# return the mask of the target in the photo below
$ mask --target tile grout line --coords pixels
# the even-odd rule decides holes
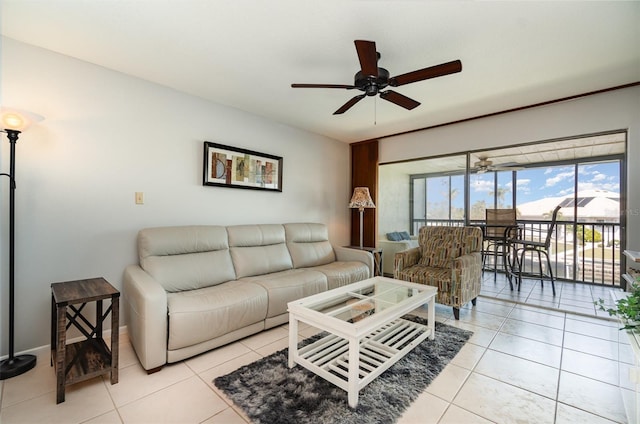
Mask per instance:
[[[556,390],[555,403],[554,420],[554,424],[557,420],[558,410],[559,397],[561,380],[563,360],[564,360],[564,350],[566,331],[567,322],[567,318],[566,313],[563,320],[562,346],[561,346],[560,361],[558,371],[557,383]]]

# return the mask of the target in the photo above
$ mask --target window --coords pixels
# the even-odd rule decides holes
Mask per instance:
[[[411,177],[411,198],[412,224],[413,234],[417,234],[418,229],[422,226],[431,224],[446,225],[453,223],[464,223],[464,175],[439,176],[435,175],[416,175]]]
[[[546,229],[556,206],[561,206],[551,251],[554,270],[559,278],[597,283],[617,284],[620,274],[620,253],[624,243],[620,230],[624,220],[621,180],[626,151],[626,132],[613,132],[561,140],[432,158],[380,166],[395,167],[394,172],[409,181],[410,189],[403,192],[410,197],[409,223],[404,215],[393,223],[401,222],[415,234],[423,225],[463,225],[484,222],[486,208],[516,208],[518,220],[529,232]],[[384,228],[384,219],[378,224]],[[379,209],[385,208],[383,201]],[[470,168],[467,176],[467,163]]]

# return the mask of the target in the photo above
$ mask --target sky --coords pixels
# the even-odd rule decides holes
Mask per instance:
[[[517,203],[524,203],[542,198],[553,197],[562,197],[575,193],[575,166],[558,166],[519,171],[517,182]],[[604,190],[619,193],[620,188],[619,167],[619,162],[609,162],[578,166],[578,192],[585,190]]]
[[[516,174],[517,178],[517,205],[549,197],[563,197],[573,194],[575,190],[575,168],[572,164],[563,166],[552,166],[519,170]],[[619,162],[607,162],[584,164],[578,166],[578,191],[589,190],[604,190],[619,193],[620,189],[620,177]],[[470,181],[470,196],[471,204],[484,200],[488,206],[492,207],[494,187],[493,173],[489,172],[484,174],[472,174]],[[504,202],[498,207],[511,207],[512,172],[497,172],[499,192],[505,189]],[[464,180],[462,176],[452,177],[452,189],[457,191],[458,195],[453,196],[452,206],[459,208],[463,207],[464,197]],[[443,180],[439,179],[429,184],[429,190],[434,189],[436,193],[446,193],[446,186]]]

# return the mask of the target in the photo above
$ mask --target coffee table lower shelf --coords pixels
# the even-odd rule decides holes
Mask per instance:
[[[357,393],[411,350],[431,335],[431,329],[424,325],[402,319],[396,319],[370,334],[359,341],[357,353],[352,356],[358,364],[358,373],[357,378],[350,382],[349,374],[350,354],[350,341],[336,335],[330,334],[313,343],[298,349],[294,354],[294,361],[349,393],[351,407],[356,407],[352,399],[355,390],[357,400]]]

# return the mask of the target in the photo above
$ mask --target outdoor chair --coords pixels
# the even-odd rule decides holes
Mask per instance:
[[[550,246],[551,240],[556,224],[557,216],[561,206],[557,206],[552,213],[552,218],[544,240],[511,239],[510,242],[514,251],[515,270],[517,270],[518,282],[518,290],[519,292],[523,276],[530,278],[540,279],[543,288],[545,278],[551,281],[553,296],[556,294],[554,282],[554,276],[548,252]],[[525,265],[525,255],[529,252],[533,254],[537,254],[538,260],[538,273],[524,271]],[[543,272],[542,254],[546,259],[548,273]]]
[[[518,238],[518,227],[516,219],[516,208],[509,209],[486,209],[485,214],[485,223],[482,227],[484,231],[483,235],[484,241],[484,247],[482,251],[483,271],[491,269],[494,273],[494,280],[495,282],[498,268],[500,262],[509,281],[511,290],[513,289],[511,270],[508,269],[510,253],[510,239],[514,238]],[[487,268],[487,257],[493,257],[493,268]]]

